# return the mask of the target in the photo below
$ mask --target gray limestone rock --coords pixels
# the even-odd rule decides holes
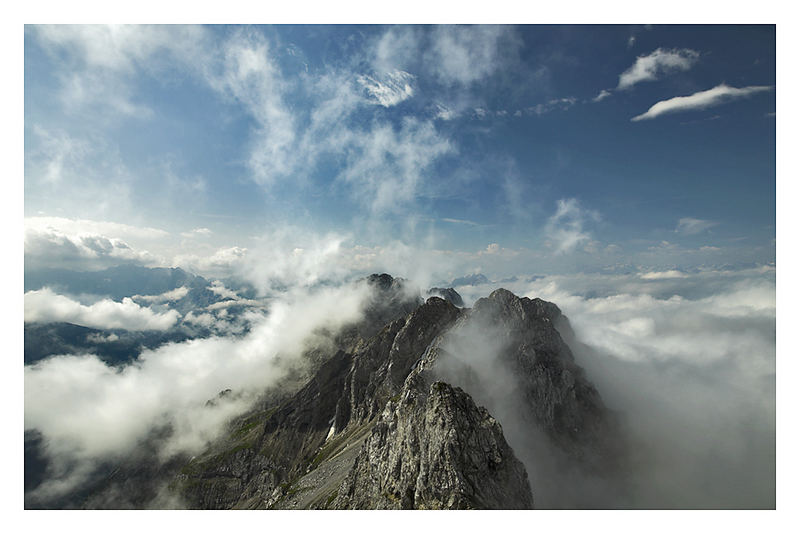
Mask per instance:
[[[468,394],[443,382],[434,382],[425,388],[426,382],[415,376],[409,378],[398,402],[389,402],[339,490],[332,507],[338,509],[529,509],[533,507],[533,500],[525,469],[506,442],[499,424],[484,408],[477,407]]]

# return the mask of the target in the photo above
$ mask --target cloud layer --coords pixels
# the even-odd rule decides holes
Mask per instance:
[[[45,499],[68,491],[85,478],[100,461],[121,457],[147,437],[152,430],[169,425],[176,431],[160,451],[164,458],[177,452],[196,452],[212,439],[231,416],[246,409],[255,396],[281,379],[292,366],[300,363],[299,355],[319,327],[334,331],[342,325],[359,318],[367,289],[363,286],[322,289],[312,293],[292,291],[272,302],[268,315],[255,319],[248,334],[238,337],[215,337],[165,345],[142,353],[136,362],[119,369],[107,366],[94,355],[76,355],[52,357],[25,368],[25,429],[38,429],[44,439],[46,453],[52,464],[49,479],[35,493]],[[235,395],[210,407],[205,403],[226,388],[234,389]]]
[[[570,344],[578,363],[584,368],[608,407],[619,414],[631,449],[631,475],[622,481],[601,480],[558,469],[534,456],[527,459],[528,471],[543,478],[532,482],[541,506],[570,507],[583,503],[614,507],[677,508],[773,508],[775,504],[776,465],[775,388],[776,356],[776,290],[774,269],[754,269],[745,271],[665,272],[636,275],[567,275],[542,277],[532,282],[519,281],[458,288],[468,306],[497,287],[507,287],[524,296],[542,298],[556,303],[569,319],[577,339]],[[482,369],[484,374],[503,383],[501,370]],[[505,406],[510,421],[514,419],[513,407]],[[507,429],[502,412],[493,413]],[[496,386],[486,402],[498,396]]]

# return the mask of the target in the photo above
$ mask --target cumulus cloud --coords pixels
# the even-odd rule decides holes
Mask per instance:
[[[82,269],[99,269],[121,263],[131,263],[149,265],[161,263],[163,259],[145,250],[137,249],[118,236],[123,236],[142,241],[157,241],[167,237],[168,233],[154,228],[138,227],[115,223],[84,220],[75,220],[51,217],[32,217],[25,219],[24,251],[26,268],[59,267],[68,267]]]
[[[586,223],[591,220],[599,220],[599,215],[595,212],[582,208],[577,199],[572,198],[568,199],[562,199],[557,202],[557,210],[548,220],[545,227],[545,234],[550,245],[554,250],[555,254],[563,254],[572,251],[583,243],[588,243],[591,239],[589,232],[585,228]]]
[[[619,77],[618,89],[627,89],[632,87],[636,84],[645,81],[652,81],[657,79],[661,76],[672,72],[689,70],[699,58],[699,53],[689,49],[663,49],[659,48],[649,54],[638,57],[632,66],[622,73]]]
[[[652,119],[665,114],[702,109],[719,105],[734,100],[748,97],[754,94],[771,90],[773,86],[750,86],[739,88],[731,87],[723,83],[711,89],[698,92],[688,96],[681,96],[657,102],[644,113],[633,117],[631,121],[638,121]]]
[[[248,249],[244,247],[233,246],[219,248],[209,255],[200,255],[193,253],[176,255],[173,260],[176,265],[193,272],[198,272],[205,273],[212,276],[229,276],[235,272],[245,260],[248,254]]]
[[[90,305],[85,305],[66,296],[57,294],[48,288],[26,292],[24,300],[24,322],[67,322],[83,326],[104,329],[150,330],[167,330],[177,322],[180,314],[172,309],[164,313],[156,313],[135,303],[131,298],[124,298],[121,302],[105,299]]]
[[[415,79],[413,75],[407,72],[398,70],[394,70],[381,76],[358,75],[357,79],[358,83],[365,89],[375,102],[384,107],[392,107],[414,96],[414,91],[413,83]]]
[[[37,429],[44,438],[46,454],[53,464],[51,478],[36,492],[41,498],[68,491],[89,474],[97,461],[124,456],[155,429],[169,424],[175,431],[160,451],[164,459],[177,452],[195,453],[217,434],[231,416],[245,409],[256,395],[282,378],[299,355],[314,332],[323,327],[333,330],[359,317],[367,289],[362,287],[326,288],[311,293],[291,291],[272,303],[267,316],[260,316],[246,335],[238,337],[215,337],[165,345],[142,353],[136,363],[118,369],[108,366],[93,355],[56,356],[25,367],[25,430]],[[222,399],[213,406],[205,406],[206,401],[229,387],[236,394]]]

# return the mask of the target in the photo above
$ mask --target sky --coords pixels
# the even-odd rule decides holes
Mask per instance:
[[[772,264],[775,260],[775,97],[775,26],[546,26],[368,26],[64,26],[26,25],[24,33],[24,162],[25,268],[62,266],[95,270],[121,261],[151,266],[180,266],[199,274],[226,275],[284,262],[283,276],[303,276],[304,266],[335,265],[338,272],[385,270],[406,277],[428,272],[432,282],[479,271],[494,279],[526,273],[655,271]]]
[[[274,287],[307,287],[318,281],[380,271],[410,278],[427,287],[470,273],[484,273],[492,284],[458,288],[468,306],[501,283],[519,295],[555,301],[569,317],[580,339],[602,356],[582,361],[612,408],[629,408],[660,460],[652,469],[677,496],[706,470],[755,479],[776,465],[769,455],[753,460],[750,428],[774,441],[776,396],[776,357],[776,34],[774,26],[540,26],[24,26],[24,270],[55,267],[94,271],[120,263],[180,267],[210,277],[240,275],[266,294]],[[90,439],[96,413],[80,408],[90,390],[111,413],[121,413],[119,436],[136,436],[151,426],[155,411],[133,409],[125,385],[144,385],[181,423],[189,405],[230,384],[246,387],[266,363],[244,357],[220,375],[227,383],[207,379],[202,367],[217,353],[249,355],[250,347],[294,343],[301,335],[265,322],[239,344],[224,336],[192,345],[173,344],[149,354],[142,368],[115,374],[88,355],[52,359],[51,364],[26,371],[26,390],[43,387],[42,416],[62,443],[85,438],[89,457],[120,447]],[[43,291],[25,295],[25,313],[110,327],[122,320],[134,328],[170,327],[177,318],[138,302],[113,302]],[[302,292],[287,301],[287,317],[335,318],[344,299],[334,291],[323,301]],[[734,499],[737,486],[721,476],[709,498]],[[48,406],[84,414],[83,424],[64,424]],[[172,368],[180,367],[188,386],[174,394]],[[684,426],[651,425],[655,414]],[[26,418],[39,405],[26,398]],[[201,362],[187,374],[188,356]]]

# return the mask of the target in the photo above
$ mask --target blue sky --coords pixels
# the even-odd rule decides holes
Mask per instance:
[[[200,272],[222,273],[284,257],[302,257],[299,270],[335,263],[340,270],[385,270],[402,275],[423,268],[435,278],[480,271],[492,277],[541,272],[689,269],[727,265],[768,264],[775,261],[775,26],[655,26],[239,26],[183,27],[25,26],[25,178],[26,268],[75,259],[70,265],[97,268],[105,260],[181,266]],[[298,264],[284,261],[287,270],[297,272]]]

